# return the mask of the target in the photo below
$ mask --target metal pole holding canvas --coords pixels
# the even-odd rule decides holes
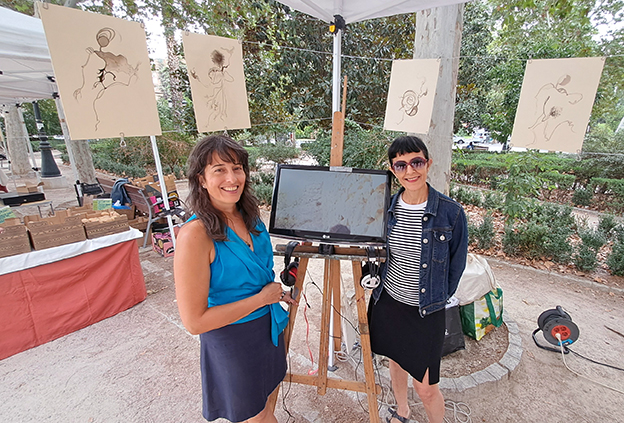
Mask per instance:
[[[161,193],[165,209],[168,211],[170,210],[168,193],[167,190],[164,176],[161,163],[155,135],[150,135],[150,139],[154,157],[161,190]],[[167,214],[167,220],[169,229],[171,236],[172,242],[175,250],[176,240],[174,231],[174,227],[171,214]]]

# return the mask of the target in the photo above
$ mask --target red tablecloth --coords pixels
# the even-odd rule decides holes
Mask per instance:
[[[146,288],[140,263],[137,244],[134,239],[73,257],[27,269],[0,275],[0,360],[7,357],[58,338],[114,315],[133,306],[146,298]]]

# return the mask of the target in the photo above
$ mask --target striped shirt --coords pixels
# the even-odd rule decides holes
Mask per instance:
[[[388,244],[390,252],[390,257],[386,279],[384,283],[384,288],[395,300],[411,306],[419,306],[419,275],[422,234],[422,220],[427,202],[415,205],[406,204],[400,197],[394,209],[397,221],[388,238]]]

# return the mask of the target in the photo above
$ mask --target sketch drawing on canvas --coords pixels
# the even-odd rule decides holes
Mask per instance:
[[[197,127],[200,132],[209,132],[222,130],[250,128],[250,121],[245,78],[242,43],[236,39],[186,32],[183,37],[184,54],[189,72],[189,79]]]
[[[413,60],[393,60],[388,91],[384,129],[424,134],[428,132],[430,125],[440,66],[440,59],[417,59]]]
[[[513,147],[575,153],[581,150],[594,101],[604,64],[604,57],[584,57],[582,58],[534,59],[527,61],[510,142]]]
[[[548,142],[560,127],[567,127],[570,131],[574,132],[574,122],[570,110],[583,99],[583,93],[569,93],[565,86],[569,84],[572,78],[567,73],[558,78],[556,82],[544,84],[539,90],[535,96],[536,102],[536,110],[535,112],[538,116],[533,125],[529,127],[533,135],[533,144],[541,141]]]
[[[420,99],[428,94],[428,90],[426,86],[426,78],[422,78],[418,88],[417,89],[418,92],[410,89],[406,90],[401,97],[400,108],[399,110],[403,112],[400,121],[396,124],[401,124],[406,116],[411,117],[415,116],[418,114],[420,102]]]
[[[95,36],[96,41],[99,47],[95,48],[91,46],[86,48],[87,58],[81,69],[82,79],[82,84],[73,93],[74,98],[79,101],[83,98],[83,90],[87,84],[95,94],[91,102],[95,117],[95,131],[100,123],[100,119],[97,107],[97,101],[102,98],[107,90],[115,86],[128,86],[139,78],[138,74],[140,63],[138,63],[134,66],[130,64],[124,55],[115,53],[107,50],[113,40],[116,36],[116,30],[106,27],[100,29]],[[93,61],[97,61],[97,67],[93,70]],[[121,42],[121,35],[119,39]]]
[[[209,90],[210,94],[205,96],[208,110],[210,110],[208,120],[213,122],[219,119],[224,120],[227,118],[228,102],[226,91],[223,86],[227,83],[234,83],[235,79],[228,70],[231,58],[234,51],[234,47],[229,48],[221,47],[212,51],[211,58],[213,65],[207,72],[207,78],[202,79],[194,67],[190,72],[191,77],[199,82]]]

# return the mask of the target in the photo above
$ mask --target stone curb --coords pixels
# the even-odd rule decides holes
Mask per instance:
[[[484,369],[473,373],[469,375],[455,378],[447,378],[441,377],[439,384],[440,389],[449,392],[462,392],[468,389],[476,387],[480,385],[495,384],[499,381],[508,379],[511,372],[515,370],[519,364],[523,353],[522,342],[518,326],[511,318],[505,309],[503,312],[503,320],[507,326],[508,330],[508,346],[507,350],[501,359],[497,362],[490,365]]]

